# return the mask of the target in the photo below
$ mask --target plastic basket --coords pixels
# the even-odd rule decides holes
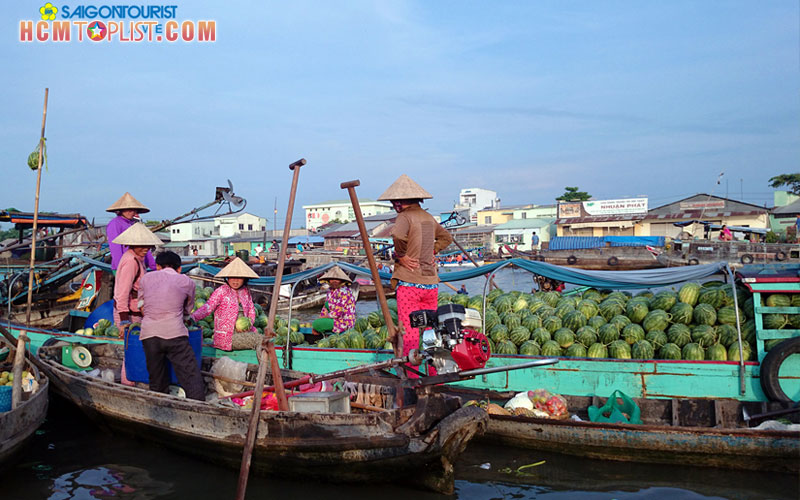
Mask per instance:
[[[149,374],[147,370],[145,357],[142,342],[138,335],[131,334],[131,329],[127,329],[125,336],[125,361],[126,377],[131,381],[136,382],[149,383]],[[199,370],[202,360],[202,330],[198,329],[193,329],[189,331],[189,342],[195,355]],[[177,378],[170,363],[167,360],[170,376],[170,380],[172,384],[178,384]]]
[[[0,386],[0,412],[7,412],[11,410],[12,404],[12,386]]]

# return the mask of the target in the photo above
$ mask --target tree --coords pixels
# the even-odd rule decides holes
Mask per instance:
[[[565,187],[565,193],[555,199],[558,201],[585,201],[590,199],[592,197],[586,192],[578,191],[579,187]]]
[[[796,195],[800,196],[800,173],[795,173],[793,174],[783,174],[775,176],[769,179],[769,186],[773,188],[778,188],[782,186],[787,186],[789,192]]]

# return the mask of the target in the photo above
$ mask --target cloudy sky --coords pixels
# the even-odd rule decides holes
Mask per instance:
[[[300,205],[347,197],[338,185],[344,180],[361,179],[360,196],[375,198],[403,172],[435,194],[426,206],[437,212],[451,208],[461,188],[481,187],[497,191],[503,204],[550,203],[569,186],[578,186],[598,199],[647,195],[652,208],[703,191],[765,205],[773,200],[766,180],[779,173],[800,172],[800,11],[797,0],[702,2],[583,1],[579,2],[475,1],[220,2],[195,0],[175,2],[177,20],[216,20],[216,43],[19,42],[19,20],[37,20],[43,1],[22,0],[5,4],[0,29],[0,159],[3,176],[0,206],[32,211],[36,177],[24,163],[39,138],[44,87],[51,89],[47,121],[49,171],[42,174],[41,210],[79,212],[104,223],[110,216],[103,210],[127,190],[152,209],[152,218],[171,218],[212,199],[214,187],[231,179],[238,194],[248,199],[248,211],[271,218],[276,197],[281,228],[292,176],[286,165],[303,156],[308,162],[301,172],[294,226],[304,224]]]

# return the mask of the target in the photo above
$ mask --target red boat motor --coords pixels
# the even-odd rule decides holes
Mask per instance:
[[[463,327],[462,322],[465,318],[465,308],[457,304],[447,304],[441,306],[436,310],[421,310],[412,312],[410,316],[410,325],[420,329],[420,338],[419,355],[436,369],[438,374],[453,373],[461,371],[483,368],[490,357],[490,350],[488,340],[482,333]]]

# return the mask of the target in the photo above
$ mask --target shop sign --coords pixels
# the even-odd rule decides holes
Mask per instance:
[[[581,217],[581,202],[571,202],[569,203],[558,203],[558,217],[562,218]]]
[[[591,216],[606,215],[634,214],[639,213],[646,213],[648,209],[648,198],[635,198],[633,199],[597,200],[587,201],[583,202],[583,207],[586,213]]]
[[[710,209],[725,209],[725,200],[709,200],[707,201],[683,202],[679,203],[679,209],[683,211],[705,210]]]

